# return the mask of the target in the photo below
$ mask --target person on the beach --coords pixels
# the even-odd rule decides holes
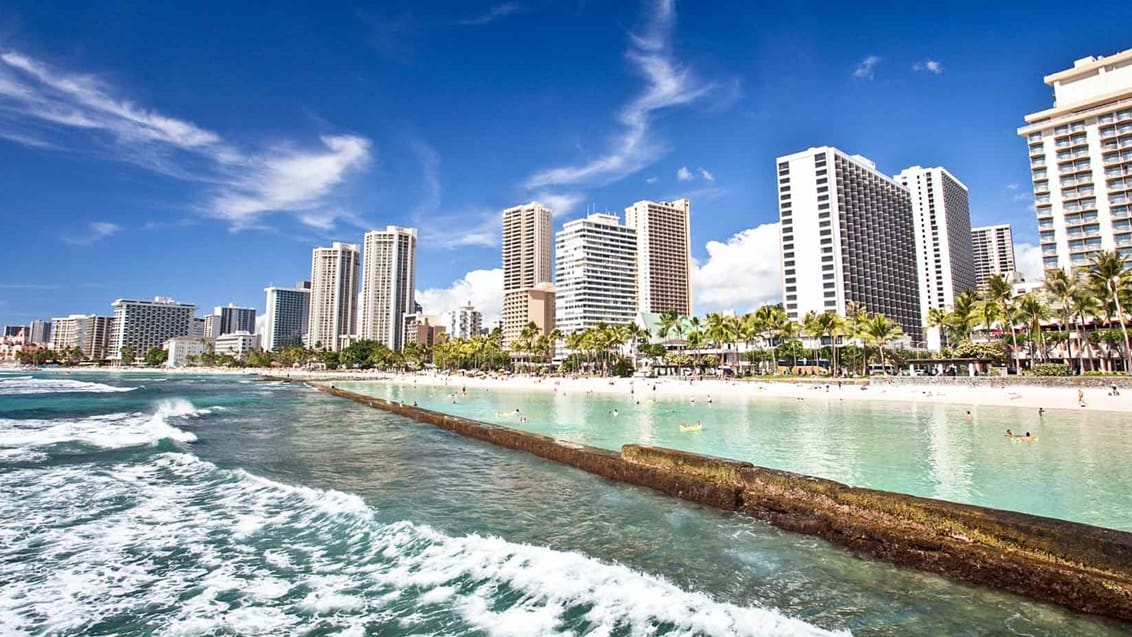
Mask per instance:
[[[1085,403],[1084,393],[1082,389],[1078,389],[1077,396],[1078,402],[1080,407],[1086,407],[1086,401]]]
[[[1008,437],[1014,437],[1014,434],[1013,434],[1011,429],[1007,429],[1006,432],[1005,436]]]

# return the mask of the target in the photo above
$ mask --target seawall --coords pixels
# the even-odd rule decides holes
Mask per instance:
[[[1074,610],[1132,622],[1132,533],[1031,515],[850,486],[830,480],[759,467],[752,464],[664,448],[626,444],[619,453],[350,392],[324,384],[312,384],[316,389],[500,446],[523,451],[617,481],[648,487],[684,500],[749,515],[783,529],[816,536],[843,547],[905,567],[910,567],[1068,607]]]

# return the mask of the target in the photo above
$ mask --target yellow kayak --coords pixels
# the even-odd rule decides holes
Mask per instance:
[[[679,432],[697,432],[702,431],[703,428],[702,425],[679,425]]]

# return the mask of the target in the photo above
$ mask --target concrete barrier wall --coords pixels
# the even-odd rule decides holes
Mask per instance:
[[[613,480],[651,488],[672,496],[727,511],[736,511],[770,523],[782,529],[817,536],[838,545],[895,563],[1069,607],[1075,610],[1132,622],[1132,533],[1042,517],[849,486],[829,480],[758,467],[753,464],[651,446],[627,445],[618,453],[349,392],[326,385],[315,385],[318,389],[499,446],[521,450]]]

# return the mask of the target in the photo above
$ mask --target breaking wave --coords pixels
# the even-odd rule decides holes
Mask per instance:
[[[0,395],[24,395],[66,393],[104,393],[127,392],[137,389],[136,387],[119,387],[93,382],[89,382],[70,379],[18,377],[0,379]]]
[[[189,443],[197,440],[196,435],[170,424],[169,419],[205,415],[209,410],[198,410],[189,401],[182,399],[170,399],[157,402],[152,413],[121,413],[86,417],[78,419],[0,419],[0,461],[25,460],[28,454],[47,446],[65,443],[78,443],[102,449],[122,448],[156,443],[165,439]]]

